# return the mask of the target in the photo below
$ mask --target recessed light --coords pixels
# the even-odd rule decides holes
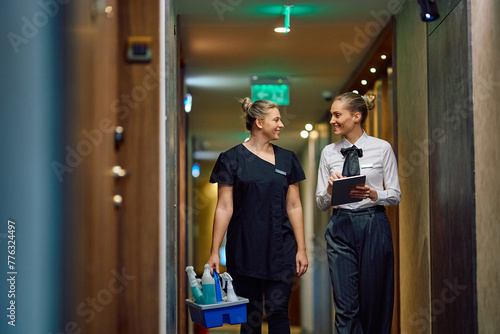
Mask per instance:
[[[388,57],[385,55],[381,55],[381,59],[385,59],[384,60]]]
[[[361,84],[363,85],[367,85],[367,80],[361,80]]]
[[[372,73],[376,73],[376,68],[372,68],[374,67],[370,68],[370,72]]]

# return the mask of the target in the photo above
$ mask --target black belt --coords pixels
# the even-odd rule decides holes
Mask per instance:
[[[342,215],[363,214],[369,214],[377,212],[385,212],[385,207],[381,205],[376,205],[378,206],[366,207],[368,208],[353,209],[349,209],[337,208],[333,209],[333,215]]]

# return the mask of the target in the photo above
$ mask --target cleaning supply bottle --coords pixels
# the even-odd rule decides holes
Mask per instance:
[[[188,266],[187,265],[186,270],[191,288],[191,290],[197,304],[203,304],[204,302],[203,294],[200,286],[197,280],[195,271],[193,266]]]
[[[211,275],[210,270],[210,266],[209,264],[205,264],[204,268],[204,272],[202,276],[202,287],[204,303],[205,305],[210,304],[215,304],[216,302],[215,280],[214,279]]]
[[[223,280],[225,286],[227,283],[227,290],[226,295],[227,293],[227,297],[226,301],[229,302],[233,302],[238,301],[238,298],[234,291],[234,289],[232,283],[232,278],[229,273],[225,272],[224,274],[223,272],[220,276]]]
[[[227,301],[229,302],[233,302],[238,301],[238,298],[234,291],[234,290],[231,279],[226,283],[228,284],[227,289]]]

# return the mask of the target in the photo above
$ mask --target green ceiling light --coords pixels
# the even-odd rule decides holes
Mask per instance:
[[[324,6],[320,5],[314,5],[294,4],[293,8],[293,12],[294,16],[301,16],[314,14],[326,11],[325,10]],[[284,14],[284,9],[283,4],[273,4],[271,5],[266,5],[255,7],[254,10],[255,14],[262,15],[277,16],[275,15]],[[225,2],[236,2],[235,0]],[[292,1],[287,1],[290,3]]]
[[[282,14],[283,13],[285,17],[284,22],[284,27],[278,27],[274,29],[275,32],[282,33],[288,33],[290,30],[290,15],[293,8],[293,5],[284,5]]]

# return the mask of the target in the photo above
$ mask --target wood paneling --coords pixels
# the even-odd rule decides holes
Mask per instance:
[[[70,233],[72,240],[69,270],[72,289],[64,324],[59,330],[96,334],[159,333],[159,239],[159,106],[159,1],[122,1],[106,0],[108,14],[98,5],[102,2],[73,2],[68,5],[68,47],[71,51],[68,66],[71,71],[68,77],[69,90],[68,105],[69,143],[83,157],[72,173],[68,186],[71,197],[72,228]],[[151,36],[153,41],[153,61],[149,63],[128,63],[125,58],[127,36]],[[117,125],[124,127],[124,142],[115,147],[113,132]],[[125,178],[113,178],[112,167],[118,164],[129,173]],[[119,206],[114,206],[113,197],[120,194],[124,202]]]
[[[478,333],[495,333],[500,327],[500,318],[497,313],[500,308],[500,257],[495,255],[500,253],[500,224],[498,224],[500,213],[498,202],[500,191],[500,178],[498,178],[498,169],[491,166],[500,166],[500,157],[498,146],[500,139],[500,114],[497,109],[500,104],[500,96],[497,91],[500,84],[500,69],[498,65],[498,56],[500,52],[500,23],[500,3],[496,0],[471,0],[471,42],[474,47],[472,51],[473,66],[474,104],[475,171],[476,193],[476,228],[477,250],[477,281]]]
[[[188,298],[188,287],[185,268],[188,264],[187,255],[187,245],[188,241],[187,236],[187,192],[187,171],[188,167],[187,162],[187,118],[184,109],[184,71],[180,69],[179,74],[178,101],[178,125],[179,129],[178,136],[178,145],[179,161],[177,170],[177,174],[179,182],[178,196],[179,200],[178,213],[178,250],[179,248],[178,257],[178,327],[177,334],[183,334],[187,333],[188,325],[188,314],[184,299]]]
[[[109,107],[114,99],[116,90],[116,20],[101,13],[97,15],[91,11],[87,2],[72,2],[66,10],[69,18],[66,39],[69,52],[66,106],[68,145],[73,150],[75,166],[67,178],[68,199],[66,203],[71,203],[67,222],[69,233],[67,243],[69,264],[68,268],[71,291],[68,291],[68,303],[64,320],[59,329],[65,332],[80,330],[84,333],[115,333],[118,307],[117,292],[120,288],[120,282],[116,282],[115,273],[121,272],[117,262],[118,242],[116,211],[112,201],[115,186],[111,171],[116,159],[113,143],[113,135],[115,114]],[[108,1],[110,6],[115,6],[114,1]]]
[[[124,129],[124,141],[117,152],[117,163],[129,172],[129,177],[119,180],[116,191],[123,196],[123,205],[119,208],[118,227],[118,258],[119,268],[124,268],[127,274],[134,277],[127,288],[119,296],[119,324],[116,333],[124,334],[131,333],[157,333],[159,329],[159,170],[159,113],[160,107],[159,74],[159,2],[150,0],[142,1],[127,0],[120,1],[118,11],[119,25],[117,46],[119,53],[117,68],[118,72],[118,88],[116,96],[120,101],[121,112],[117,114],[117,121]],[[125,60],[126,42],[128,36],[152,36],[152,61],[148,63],[130,63]]]
[[[396,17],[395,60],[396,58],[395,77],[397,89],[397,119],[395,123],[398,131],[397,144],[397,151],[402,198],[399,206],[400,284],[400,324],[402,333],[431,333],[431,322],[428,317],[430,301],[430,285],[429,224],[428,151],[420,145],[428,138],[427,83],[427,26],[422,23],[415,3],[407,2]]]
[[[429,55],[429,164],[431,239],[431,312],[433,333],[477,333],[477,315],[475,299],[476,292],[475,279],[475,233],[474,140],[471,95],[471,66],[469,54],[468,32],[469,26],[465,1],[462,1],[431,34],[428,41]]]

